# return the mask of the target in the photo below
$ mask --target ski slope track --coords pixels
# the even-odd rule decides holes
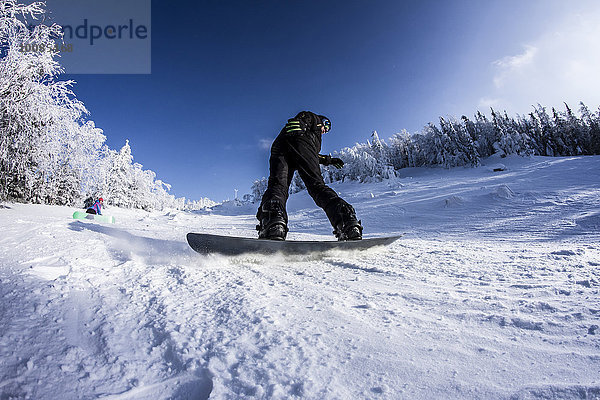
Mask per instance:
[[[255,237],[255,205],[235,206],[229,202],[203,212],[125,210],[107,207],[105,213],[116,217],[115,225],[71,219],[74,208],[4,203],[0,207],[0,399],[548,399],[600,399],[600,157],[489,159],[478,169],[402,169],[398,178],[377,183],[339,183],[331,186],[354,205],[369,237],[405,234],[391,246],[362,251],[285,256],[281,255],[203,256],[191,251],[184,238],[189,231]],[[290,240],[334,240],[327,219],[305,192],[289,197]]]

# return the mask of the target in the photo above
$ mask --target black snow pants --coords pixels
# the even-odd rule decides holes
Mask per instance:
[[[341,205],[346,205],[353,210],[349,204],[339,197],[337,193],[325,184],[320,170],[318,154],[320,149],[315,148],[315,142],[305,135],[290,135],[282,132],[272,144],[269,163],[270,169],[270,175],[268,179],[268,187],[262,198],[261,205],[258,210],[257,217],[261,221],[263,205],[275,200],[285,209],[289,193],[289,189],[295,170],[298,172],[310,195],[318,206],[324,210],[334,229],[341,221],[343,217],[339,211]]]

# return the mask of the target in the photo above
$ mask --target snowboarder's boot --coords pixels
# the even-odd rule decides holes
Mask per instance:
[[[327,206],[326,212],[334,228],[333,234],[337,237],[338,241],[355,240],[361,240],[363,228],[360,221],[357,219],[355,211],[353,207],[342,199],[338,199],[334,204]]]
[[[288,231],[287,224],[287,214],[281,203],[275,200],[272,200],[262,204],[257,216],[260,222],[256,227],[259,233],[259,239],[281,240],[285,240]]]
[[[355,240],[362,240],[362,232],[363,228],[360,220],[356,220],[344,225],[339,225],[337,229],[334,231],[334,235],[338,238],[338,241]]]

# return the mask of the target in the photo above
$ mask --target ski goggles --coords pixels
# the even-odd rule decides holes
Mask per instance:
[[[329,132],[331,129],[331,123],[329,119],[328,118],[324,118],[323,117],[322,122],[325,128],[325,132]]]

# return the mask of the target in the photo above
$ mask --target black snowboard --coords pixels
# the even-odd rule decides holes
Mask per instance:
[[[351,250],[360,249],[367,249],[375,246],[388,245],[400,238],[402,236],[398,236],[371,238],[354,241],[281,241],[225,236],[209,234],[195,233],[187,233],[187,240],[192,249],[202,254],[209,254],[216,253],[226,255],[236,255],[248,253],[270,254],[280,252],[286,254],[304,254],[312,252],[321,252],[333,249]]]

